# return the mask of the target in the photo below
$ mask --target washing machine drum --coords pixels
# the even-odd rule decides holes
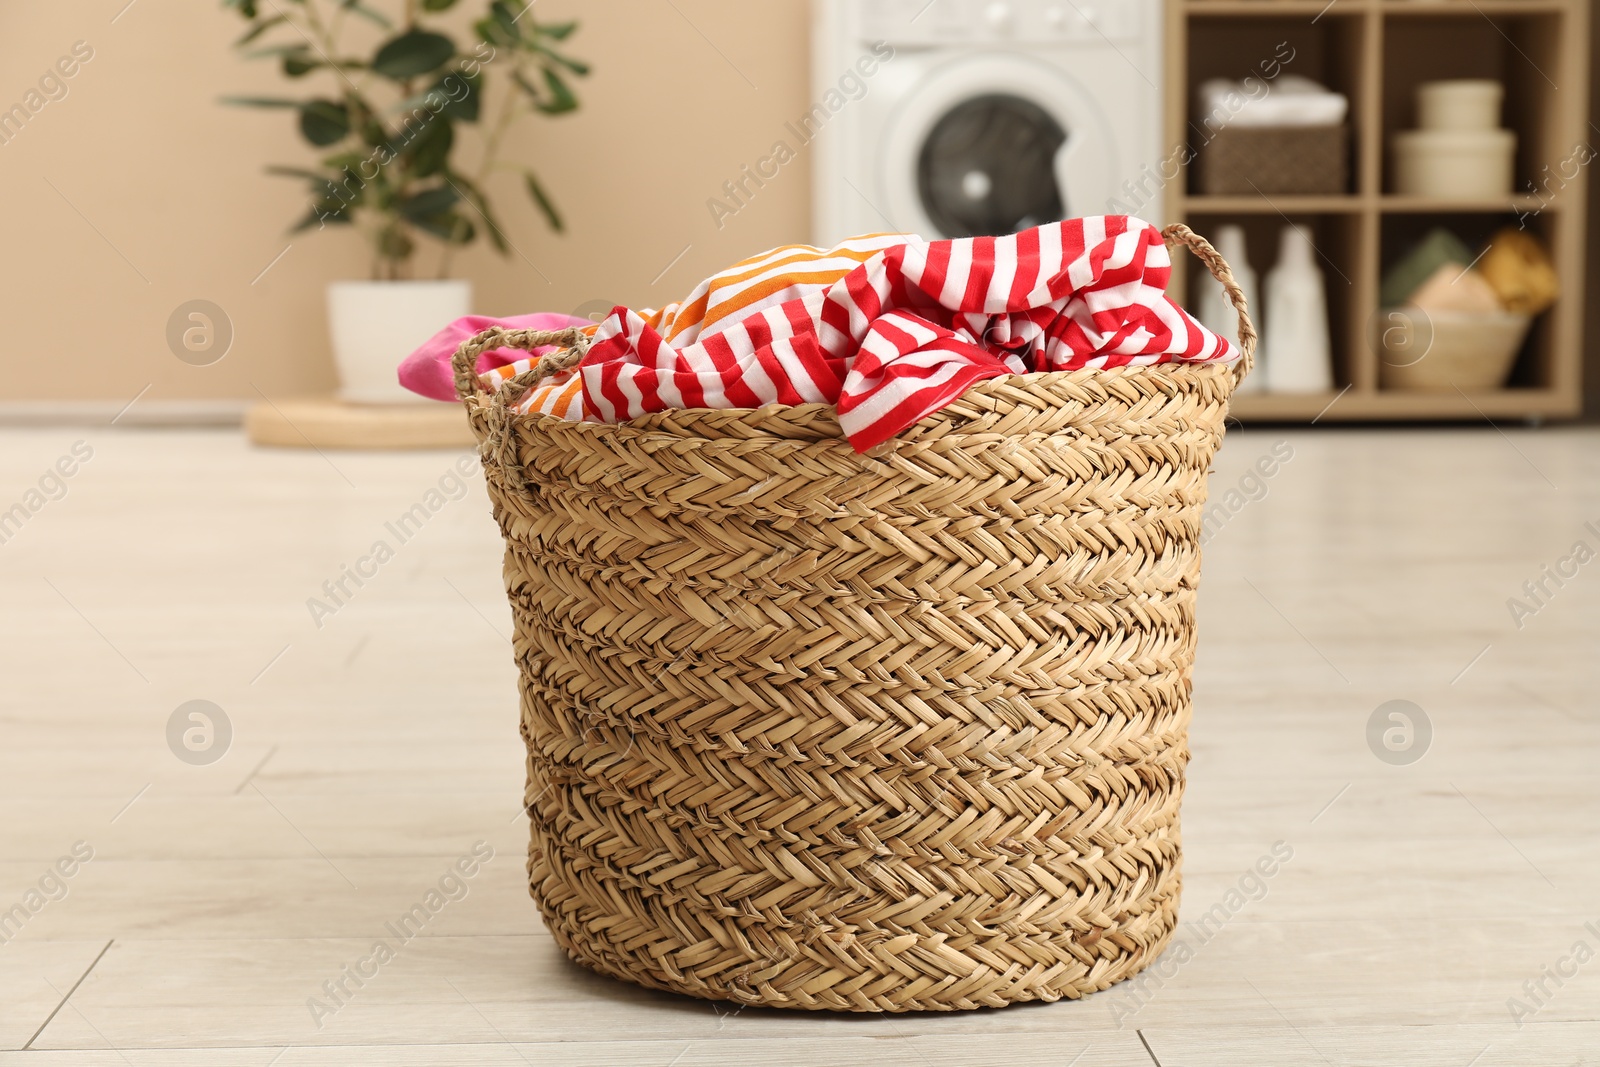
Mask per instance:
[[[1106,118],[1082,89],[1061,71],[1025,57],[1006,55],[963,61],[937,71],[911,95],[888,131],[880,166],[888,210],[894,225],[934,239],[1006,234],[1070,216],[1104,213],[1112,196],[1116,161]]]
[[[943,234],[954,237],[1011,233],[1065,217],[1065,208],[1053,164],[1068,135],[1048,112],[1033,102],[1016,96],[995,95],[969,100],[953,108],[935,123],[924,143],[917,169],[918,192],[924,211]]]

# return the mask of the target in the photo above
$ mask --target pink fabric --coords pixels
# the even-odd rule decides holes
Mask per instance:
[[[589,320],[559,313],[535,313],[504,318],[473,315],[457,319],[439,331],[402,362],[398,370],[398,382],[409,390],[424,396],[443,401],[457,401],[451,358],[461,344],[485,329],[496,326],[511,329],[555,330],[592,325]],[[526,351],[502,348],[482,353],[475,371],[480,374],[530,356]],[[539,348],[532,355],[536,358],[548,352],[551,348]]]

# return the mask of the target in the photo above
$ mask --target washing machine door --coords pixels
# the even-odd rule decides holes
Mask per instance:
[[[880,191],[886,213],[896,227],[933,239],[1006,234],[1063,218],[1104,213],[1114,193],[1114,177],[1120,172],[1109,121],[1084,87],[1064,72],[1031,56],[1015,53],[993,53],[954,61],[932,70],[890,118],[879,160]]]

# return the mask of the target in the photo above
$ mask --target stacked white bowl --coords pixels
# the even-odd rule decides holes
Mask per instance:
[[[1517,140],[1516,132],[1499,127],[1504,88],[1500,82],[1484,79],[1433,81],[1417,87],[1418,129],[1394,134],[1395,188],[1398,194],[1444,200],[1484,200],[1511,196]]]

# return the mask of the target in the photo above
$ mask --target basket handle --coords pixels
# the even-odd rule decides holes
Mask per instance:
[[[1161,232],[1169,247],[1178,244],[1186,246],[1207,268],[1215,280],[1221,284],[1238,316],[1238,338],[1242,356],[1234,371],[1235,387],[1252,371],[1258,337],[1256,328],[1250,317],[1245,296],[1226,261],[1208,241],[1182,223],[1166,226]]]
[[[590,339],[579,328],[571,327],[560,330],[507,329],[502,327],[491,327],[480,332],[460,346],[452,358],[456,392],[462,401],[486,393],[476,371],[477,360],[483,352],[501,348],[511,348],[529,351],[551,345],[558,346],[558,350],[538,360],[531,368],[502,385],[500,392],[510,404],[538,380],[576,365],[588,350]],[[515,395],[505,395],[507,389],[513,389]]]
[[[528,350],[554,345],[558,350],[538,359],[529,369],[504,382],[490,399],[486,430],[480,445],[480,456],[497,456],[504,477],[526,495],[531,492],[509,424],[511,407],[540,379],[577,365],[590,348],[590,338],[576,327],[553,331],[492,327],[480,332],[460,346],[452,358],[456,389],[462,402],[488,393],[476,373],[477,360],[483,352],[503,348]]]

